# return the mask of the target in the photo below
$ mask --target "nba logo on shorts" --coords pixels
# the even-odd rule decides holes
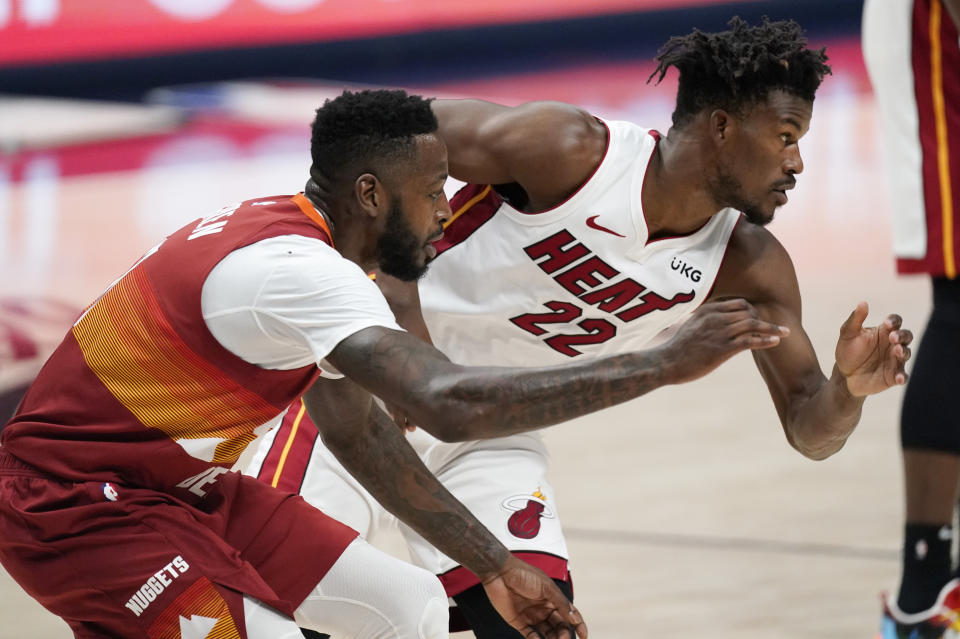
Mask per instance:
[[[541,524],[541,518],[553,519],[555,515],[546,503],[546,498],[539,489],[530,495],[518,495],[510,497],[503,501],[501,505],[506,509],[515,512],[508,518],[507,525],[510,534],[519,539],[531,539],[539,535]]]
[[[118,492],[115,486],[112,483],[108,482],[102,485],[102,490],[104,495],[107,500],[112,501],[117,501],[118,497]]]

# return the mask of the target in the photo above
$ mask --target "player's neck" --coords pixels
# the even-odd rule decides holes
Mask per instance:
[[[704,178],[707,169],[702,145],[696,136],[671,128],[667,135],[661,137],[650,163],[642,191],[642,205],[651,240],[664,236],[689,234],[700,228],[722,208],[711,195]]]
[[[372,270],[376,265],[376,259],[371,253],[365,233],[351,222],[353,218],[343,205],[320,183],[311,178],[307,183],[304,190],[304,194],[329,225],[335,249],[345,258],[357,264],[366,270]]]

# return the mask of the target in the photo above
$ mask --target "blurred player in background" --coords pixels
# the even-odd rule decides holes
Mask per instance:
[[[960,419],[953,403],[960,377],[960,282],[956,279],[960,247],[960,51],[957,26],[960,22],[960,0],[868,0],[864,8],[863,35],[864,55],[877,98],[892,198],[894,245],[898,271],[904,274],[927,274],[932,279],[933,309],[918,351],[902,407],[901,424],[906,504],[902,575],[898,593],[887,600],[882,631],[883,639],[934,639],[955,635],[957,615],[960,611],[960,583],[951,562],[954,511],[960,470]]]
[[[798,142],[809,128],[815,92],[828,69],[824,52],[809,49],[796,22],[764,22],[754,27],[734,18],[726,31],[709,35],[698,31],[669,40],[658,56],[660,79],[674,66],[680,75],[672,128],[664,135],[626,122],[606,122],[565,103],[534,103],[512,108],[474,100],[434,102],[441,133],[449,149],[451,175],[469,183],[452,201],[453,214],[429,272],[417,286],[386,277],[378,278],[403,326],[432,341],[456,363],[475,365],[536,365],[584,360],[639,348],[710,300],[745,298],[766,320],[790,327],[791,335],[776,348],[753,352],[791,445],[808,458],[823,459],[840,450],[858,422],[864,397],[903,382],[911,335],[894,315],[872,328],[863,327],[869,309],[861,302],[842,325],[830,377],[825,377],[801,322],[801,302],[795,270],[783,246],[765,228],[804,168]],[[472,430],[451,417],[445,427],[426,426],[410,436],[428,467],[518,557],[544,570],[572,596],[566,547],[554,492],[547,478],[547,453],[539,433],[518,433],[506,412],[500,422]],[[296,404],[283,428],[266,437],[248,472],[304,495],[311,502],[368,535],[378,526],[381,510],[304,425],[302,408]],[[479,639],[517,636],[497,616],[474,575],[412,531],[402,528],[416,562],[439,575]],[[638,416],[638,427],[656,428]]]

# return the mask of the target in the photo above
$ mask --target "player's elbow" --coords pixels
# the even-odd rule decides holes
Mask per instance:
[[[808,441],[804,438],[793,435],[788,430],[787,438],[790,445],[801,454],[808,459],[815,461],[821,461],[830,457],[841,449],[844,445],[846,440],[836,440],[832,439],[817,441]]]
[[[489,438],[491,435],[487,434],[489,430],[486,426],[489,422],[486,411],[475,406],[463,405],[459,406],[449,406],[426,419],[417,422],[420,426],[434,437],[445,443],[456,443]]]
[[[496,413],[496,402],[491,401],[488,394],[463,383],[454,376],[450,376],[432,382],[429,386],[421,409],[414,412],[417,424],[433,436],[446,443],[454,443],[486,438],[491,424]]]

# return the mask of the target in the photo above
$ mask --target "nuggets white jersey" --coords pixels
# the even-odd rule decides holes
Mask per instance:
[[[602,355],[641,348],[664,329],[688,315],[705,300],[715,282],[730,236],[741,215],[734,209],[724,209],[693,234],[650,240],[641,202],[641,191],[649,163],[658,141],[658,133],[627,122],[610,121],[608,150],[595,173],[578,191],[561,204],[544,212],[524,213],[511,206],[489,186],[468,185],[452,199],[453,216],[438,247],[439,254],[419,286],[423,314],[435,345],[457,363],[472,365],[544,365],[564,362],[574,357]]]

